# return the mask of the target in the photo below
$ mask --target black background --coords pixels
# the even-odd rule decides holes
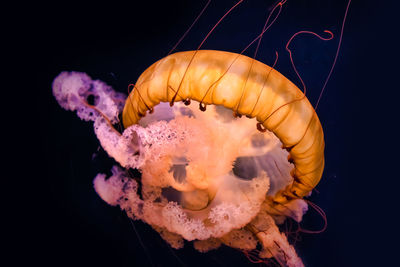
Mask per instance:
[[[23,22],[23,33],[18,30],[12,31],[14,36],[19,36],[17,46],[26,57],[22,66],[30,82],[13,81],[21,88],[17,93],[28,91],[33,95],[25,98],[32,106],[32,116],[25,109],[22,124],[32,133],[30,162],[33,166],[19,165],[19,173],[24,173],[17,182],[30,193],[28,202],[14,208],[22,216],[15,231],[21,234],[22,239],[14,240],[13,246],[18,252],[15,259],[45,266],[239,266],[252,266],[241,252],[225,247],[207,254],[196,253],[188,243],[183,250],[172,250],[149,226],[134,221],[134,228],[123,212],[104,203],[93,190],[92,181],[97,172],[108,173],[112,163],[99,146],[90,123],[80,121],[74,113],[62,110],[51,94],[51,82],[62,70],[85,72],[93,78],[103,80],[119,91],[125,92],[129,83],[134,83],[139,75],[155,61],[165,56],[185,31],[207,1],[171,1],[130,2],[130,4],[66,2],[23,4],[17,18]],[[296,243],[296,249],[306,266],[377,266],[396,265],[395,256],[391,251],[396,248],[397,210],[393,207],[396,202],[396,192],[388,193],[399,185],[397,167],[392,161],[396,153],[396,134],[390,126],[396,124],[397,93],[396,28],[396,9],[371,1],[354,1],[350,7],[338,61],[317,111],[324,129],[326,144],[326,165],[323,178],[310,199],[327,213],[328,227],[324,233],[315,235],[302,234],[302,239]],[[278,21],[265,35],[257,59],[268,64],[273,64],[275,51],[279,52],[278,70],[299,85],[284,48],[288,39],[298,30],[311,30],[321,34],[324,29],[332,31],[336,38],[326,43],[308,36],[301,36],[292,43],[295,62],[308,88],[307,95],[314,105],[335,54],[346,1],[300,1],[286,2]],[[269,8],[275,1],[259,0],[247,0],[228,16],[204,44],[203,48],[240,52],[261,30]],[[195,49],[213,25],[236,1],[212,1],[206,12],[179,47],[178,51]],[[323,221],[311,210],[305,217],[303,227],[310,229],[319,229]],[[252,48],[244,54],[253,56]]]

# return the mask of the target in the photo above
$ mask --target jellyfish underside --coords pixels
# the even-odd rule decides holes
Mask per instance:
[[[279,191],[284,189],[294,181],[290,173],[294,166],[287,161],[288,152],[282,148],[280,140],[271,132],[259,133],[256,128],[254,119],[243,118],[234,118],[233,111],[220,106],[210,105],[204,113],[198,109],[198,103],[186,106],[178,102],[171,108],[168,103],[161,103],[154,107],[154,112],[143,117],[138,124],[129,127],[121,134],[113,128],[110,122],[116,123],[122,108],[120,104],[122,96],[100,81],[93,81],[85,74],[73,72],[69,73],[63,72],[53,82],[53,92],[56,98],[65,109],[76,110],[82,119],[94,121],[95,132],[102,146],[120,165],[112,168],[112,176],[107,178],[105,174],[98,174],[94,180],[94,187],[99,196],[107,203],[114,206],[118,205],[130,218],[143,221],[159,232],[163,239],[176,249],[183,247],[184,240],[193,241],[194,248],[203,253],[217,248],[222,244],[235,248],[245,250],[255,249],[257,244],[261,244],[260,258],[275,258],[282,266],[302,266],[302,262],[284,234],[280,232],[277,226],[289,217],[299,222],[307,209],[307,204],[301,199],[293,200],[278,210],[271,205],[272,197]],[[129,176],[123,168],[136,168],[142,173],[140,181]],[[94,95],[94,109],[87,105],[87,95]]]

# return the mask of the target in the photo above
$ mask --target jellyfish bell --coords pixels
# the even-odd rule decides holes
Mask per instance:
[[[139,78],[134,89],[126,99],[125,106],[121,104],[125,96],[115,92],[101,81],[93,81],[87,74],[74,72],[63,72],[53,81],[53,94],[63,108],[77,112],[80,119],[93,121],[96,135],[105,151],[121,165],[112,168],[112,176],[108,178],[103,174],[98,174],[94,180],[94,187],[99,196],[110,205],[118,205],[133,219],[142,221],[150,225],[174,248],[182,248],[183,240],[192,241],[197,250],[204,252],[217,248],[222,244],[244,250],[254,250],[259,242],[264,249],[258,255],[262,258],[275,258],[281,265],[302,266],[302,262],[277,225],[289,217],[299,222],[308,208],[302,196],[307,195],[320,178],[323,166],[323,133],[318,120],[308,100],[304,98],[276,112],[282,104],[301,97],[301,91],[277,71],[266,65],[245,56],[221,51],[199,50],[190,68],[186,67],[194,51],[173,54],[153,64]],[[132,179],[123,168],[134,168],[141,171],[141,179]],[[125,130],[121,133],[113,128],[121,111]],[[267,129],[261,133],[255,125],[256,120]],[[221,74],[229,63],[229,71],[221,78]],[[174,100],[174,94],[180,83],[182,87]],[[234,110],[248,117],[233,116]],[[89,94],[95,101],[91,104],[87,103]],[[250,69],[249,79],[244,73]],[[213,87],[207,98],[203,96]],[[201,102],[206,109],[198,109]],[[183,79],[185,67],[188,75]],[[288,161],[288,157],[294,158],[293,163]],[[290,152],[282,147],[292,147]],[[177,64],[171,66],[171,62],[181,62]],[[186,106],[188,98],[192,103]]]

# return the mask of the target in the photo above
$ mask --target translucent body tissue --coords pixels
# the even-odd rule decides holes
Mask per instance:
[[[193,241],[194,248],[202,253],[217,248],[222,244],[244,250],[253,250],[259,242],[263,248],[259,257],[266,258],[274,257],[285,266],[303,266],[284,234],[280,233],[276,224],[282,223],[288,216],[299,222],[307,209],[307,204],[302,200],[298,199],[288,203],[286,209],[272,211],[270,197],[289,185],[294,180],[290,174],[294,166],[287,161],[288,151],[281,149],[282,143],[271,132],[261,133],[254,127],[254,120],[246,118],[236,118],[232,116],[232,111],[219,106],[209,106],[206,112],[201,112],[196,104],[186,106],[177,102],[172,108],[168,103],[161,103],[155,107],[154,113],[148,114],[135,125],[128,127],[121,133],[112,126],[119,122],[118,115],[123,109],[125,96],[100,81],[94,81],[86,74],[74,72],[63,72],[53,81],[53,93],[60,105],[65,109],[75,111],[81,119],[93,121],[95,133],[104,149],[120,166],[113,166],[111,178],[99,173],[94,180],[94,187],[99,196],[110,205],[118,206],[134,220],[140,219],[150,225],[173,247],[177,249],[183,246],[183,240]],[[125,169],[139,169],[141,177],[131,177]]]

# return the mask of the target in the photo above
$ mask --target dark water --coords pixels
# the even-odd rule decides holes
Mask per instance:
[[[133,222],[144,247],[140,243],[130,222],[119,209],[108,206],[94,192],[92,181],[97,172],[108,173],[113,163],[100,148],[90,123],[80,121],[74,114],[59,107],[51,93],[51,82],[61,71],[70,70],[86,72],[93,78],[103,80],[119,91],[125,91],[149,65],[166,55],[202,8],[204,1],[178,1],[174,0],[133,4],[99,3],[87,4],[68,2],[32,7],[31,20],[27,21],[28,32],[26,40],[30,42],[33,56],[37,107],[40,111],[40,146],[37,166],[43,171],[34,181],[39,210],[27,220],[34,223],[31,230],[34,234],[27,248],[43,266],[180,266],[254,266],[239,252],[225,247],[207,254],[196,253],[188,243],[185,249],[173,252],[150,227],[139,222]],[[326,144],[326,165],[323,177],[315,192],[309,199],[320,206],[327,214],[328,228],[324,233],[316,235],[303,234],[295,247],[306,266],[373,266],[394,261],[389,251],[393,246],[388,236],[396,229],[394,216],[395,210],[388,207],[396,201],[387,193],[389,188],[398,185],[399,173],[388,171],[392,154],[381,152],[381,148],[395,149],[388,127],[393,121],[387,118],[396,111],[387,101],[394,98],[395,84],[384,84],[397,63],[389,52],[395,44],[383,39],[390,24],[395,24],[396,17],[392,16],[392,23],[386,23],[388,7],[369,1],[354,1],[351,5],[345,29],[341,51],[335,69],[318,108],[318,114],[324,129]],[[273,63],[276,50],[279,54],[278,70],[299,85],[284,47],[287,41],[297,30],[310,30],[320,33],[327,28],[338,36],[347,1],[288,1],[277,21],[264,38],[257,59],[268,64]],[[269,7],[274,1],[252,0],[242,4],[217,28],[204,45],[203,49],[217,49],[238,52],[250,42],[261,30]],[[338,38],[326,43],[308,36],[297,38],[292,45],[295,60],[308,89],[307,94],[311,102],[315,103],[334,56]],[[194,50],[215,22],[235,1],[213,1],[208,10],[177,50]],[[322,228],[322,220],[312,211],[305,216],[303,228],[314,229]],[[391,109],[382,116],[378,113],[385,108]],[[252,56],[254,51],[250,49],[246,54]]]

